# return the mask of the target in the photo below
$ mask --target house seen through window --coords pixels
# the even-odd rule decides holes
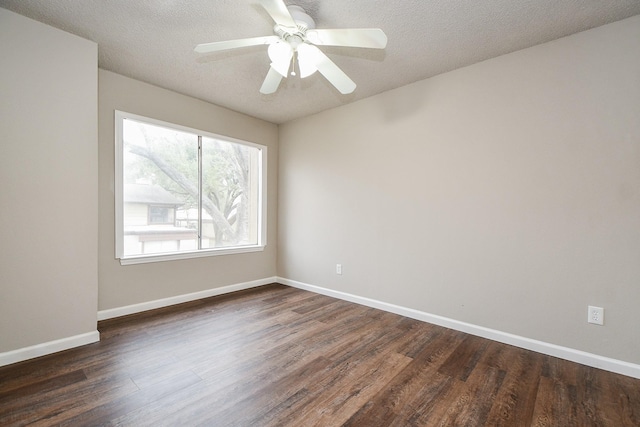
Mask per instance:
[[[263,193],[266,147],[246,142],[218,136],[119,112],[116,116],[116,188],[116,257],[122,260],[133,258],[148,258],[152,255],[171,255],[182,254],[181,258],[197,252],[199,256],[236,251],[259,250],[264,246],[264,214]]]

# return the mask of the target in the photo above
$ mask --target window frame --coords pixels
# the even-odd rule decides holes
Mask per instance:
[[[267,243],[267,162],[268,150],[267,146],[205,131],[122,111],[115,109],[115,167],[114,188],[115,210],[115,258],[119,260],[121,265],[125,265],[167,261],[263,251]],[[200,136],[248,146],[259,150],[258,173],[258,223],[257,244],[217,248],[195,249],[190,251],[172,252],[160,254],[142,254],[125,256],[124,251],[124,190],[123,167],[123,123],[125,119],[133,120],[178,131],[191,133]]]

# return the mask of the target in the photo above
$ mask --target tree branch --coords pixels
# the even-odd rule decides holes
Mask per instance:
[[[124,142],[126,147],[131,153],[141,156],[150,160],[164,173],[178,185],[191,195],[194,199],[198,199],[199,195],[197,186],[193,184],[190,180],[154,152],[150,151],[147,147]],[[203,208],[210,214],[215,225],[221,231],[235,242],[237,241],[237,236],[227,220],[214,203],[207,197],[203,195],[202,200]]]

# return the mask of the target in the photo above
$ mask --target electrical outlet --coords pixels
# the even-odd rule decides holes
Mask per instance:
[[[336,264],[336,274],[341,275],[342,275],[342,265],[340,264]]]
[[[604,324],[604,309],[600,307],[590,306],[588,306],[588,322],[593,324],[602,325]]]

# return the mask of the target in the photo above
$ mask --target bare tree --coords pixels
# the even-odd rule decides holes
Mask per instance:
[[[203,208],[212,218],[216,232],[216,239],[221,239],[223,235],[233,243],[237,243],[244,235],[246,228],[245,221],[240,221],[241,226],[239,226],[234,230],[233,225],[238,219],[229,211],[229,206],[223,214],[219,208],[219,204],[216,204],[209,196],[202,194],[202,204]],[[198,187],[188,178],[169,163],[160,155],[144,146],[133,144],[126,144],[126,148],[132,153],[150,160],[161,171],[194,199],[198,200],[199,194]],[[238,195],[230,194],[228,198],[237,199]],[[246,194],[243,194],[238,197],[246,199]],[[238,212],[244,212],[246,209],[237,209]]]

